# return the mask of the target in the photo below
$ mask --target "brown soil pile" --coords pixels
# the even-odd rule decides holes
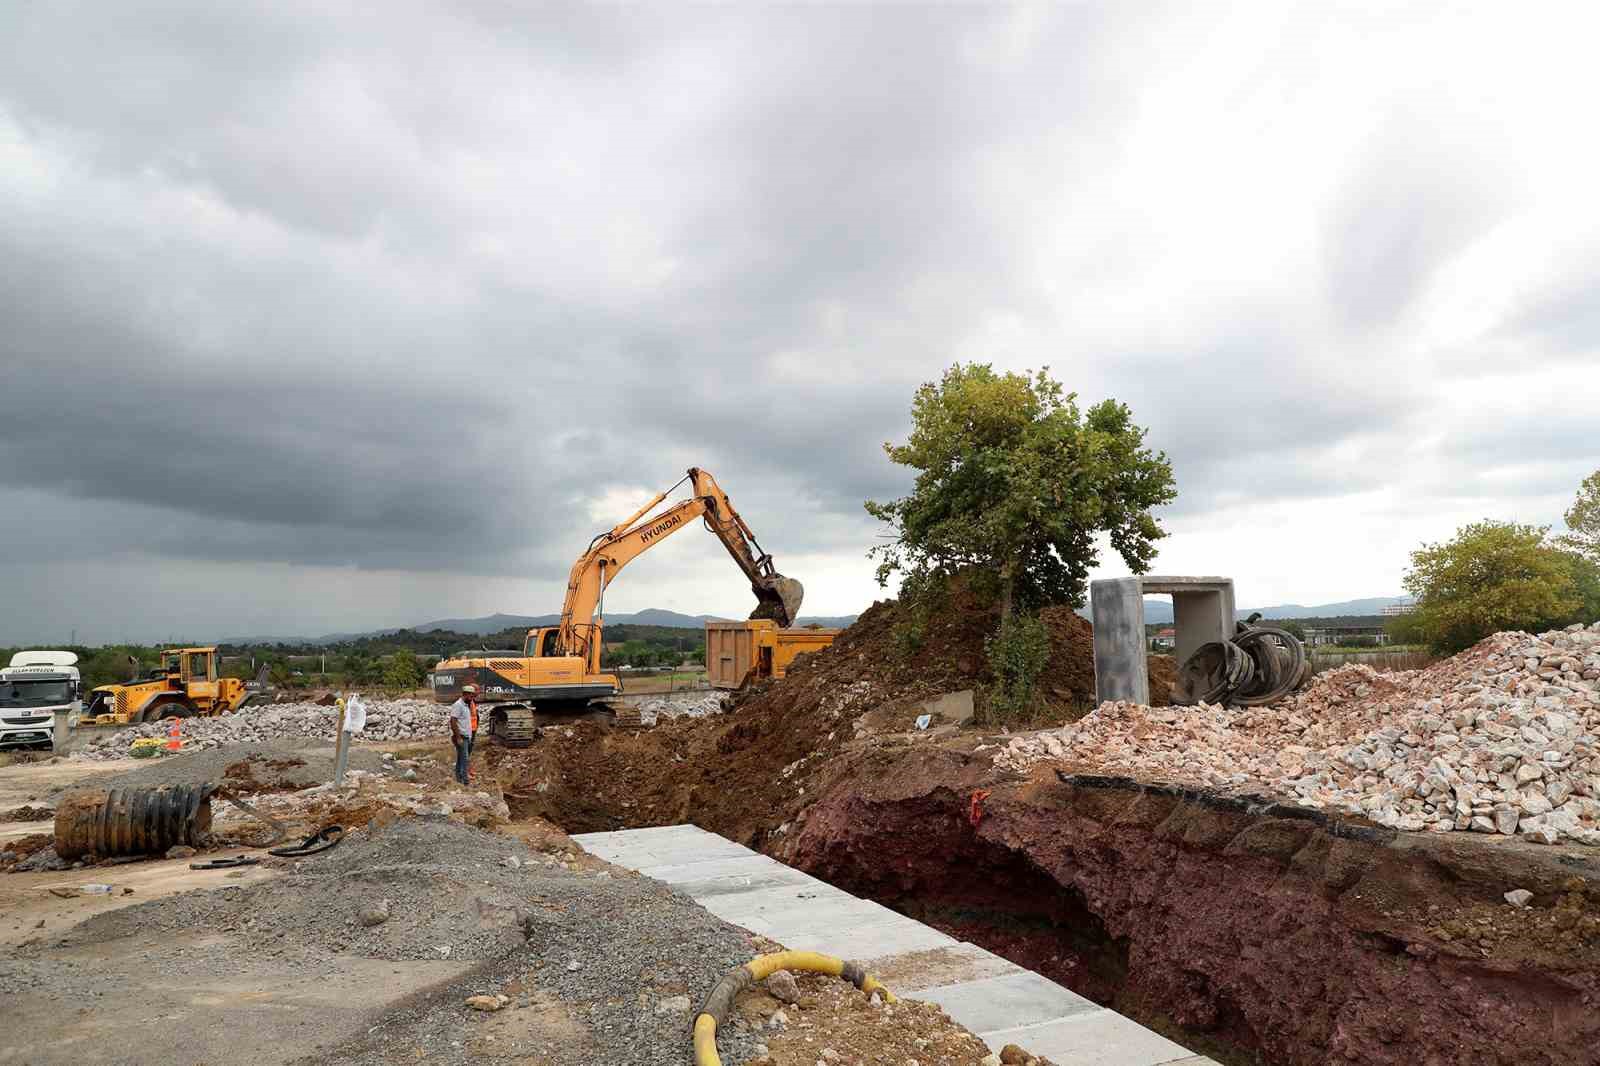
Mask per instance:
[[[52,845],[54,841],[53,833],[40,833],[21,836],[5,841],[3,848],[0,848],[0,869],[7,869],[37,852]]]
[[[227,766],[224,771],[224,787],[237,794],[253,794],[270,791],[294,790],[302,787],[303,774],[286,774],[287,771],[306,766],[306,760],[298,757],[273,758],[264,754],[256,753]]]
[[[895,638],[903,610],[894,601],[875,603],[827,649],[798,659],[784,679],[745,693],[732,714],[713,718],[664,722],[642,733],[611,731],[586,723],[546,728],[534,747],[516,752],[489,746],[483,756],[517,817],[544,817],[573,832],[692,822],[748,845],[757,845],[810,801],[805,791],[811,775],[856,737],[860,718],[887,705],[903,709],[904,729],[918,700],[983,685],[987,677],[983,642],[998,622],[998,612],[957,588],[927,624],[920,643],[908,653]],[[1041,613],[1051,635],[1052,657],[1040,683],[1055,720],[1081,715],[1094,702],[1091,626],[1068,608],[1054,608]],[[1171,682],[1170,661],[1152,657],[1152,690]]]
[[[0,815],[0,821],[20,822],[53,820],[55,813],[53,808],[25,805]]]
[[[980,1039],[956,1024],[937,1005],[908,999],[893,1004],[873,1003],[857,990],[835,978],[810,975],[796,975],[801,997],[797,1004],[784,1005],[756,989],[743,995],[735,1007],[748,1024],[771,1030],[773,1015],[783,1015],[779,1027],[764,1038],[769,1048],[767,1056],[753,1060],[751,1066],[812,1066],[819,1061],[846,1066],[872,1066],[876,1064],[916,1062],[925,1066],[973,1066],[990,1052]],[[1017,1066],[1050,1066],[1050,1060],[1032,1057],[1021,1048],[1010,1045],[1002,1061]]]

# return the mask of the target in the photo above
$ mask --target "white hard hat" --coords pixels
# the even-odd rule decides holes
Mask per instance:
[[[474,684],[469,683],[463,686],[461,690],[463,695],[470,694],[476,695],[478,692],[478,687]]]

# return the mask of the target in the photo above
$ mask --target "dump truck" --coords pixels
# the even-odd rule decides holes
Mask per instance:
[[[217,672],[217,649],[213,646],[162,650],[159,665],[151,670],[146,678],[123,683],[99,686],[92,690],[80,724],[121,726],[132,723],[151,722],[171,717],[213,716],[241,709],[253,696],[242,679],[219,678]]]
[[[437,702],[453,702],[466,684],[476,684],[488,719],[480,724],[491,737],[510,747],[531,744],[537,713],[571,714],[597,711],[615,717],[628,711],[611,701],[623,691],[617,676],[601,672],[604,591],[626,564],[699,518],[720,541],[749,580],[758,604],[750,617],[787,627],[797,614],[804,594],[801,583],[780,573],[713,477],[701,468],[689,468],[686,477],[609,530],[597,534],[572,566],[559,625],[529,630],[521,654],[464,654],[439,661],[428,677]],[[690,497],[652,514],[685,481],[690,485]]]
[[[713,688],[738,689],[758,681],[783,678],[798,655],[821,650],[831,645],[841,630],[821,627],[781,628],[774,621],[757,619],[739,622],[707,622],[705,626],[707,679]]]
[[[53,746],[58,730],[73,727],[81,710],[80,688],[81,682],[76,653],[58,650],[34,650],[14,653],[8,666],[0,670],[0,748],[22,747],[37,748]]]

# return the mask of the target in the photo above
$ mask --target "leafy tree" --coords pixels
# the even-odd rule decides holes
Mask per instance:
[[[398,689],[414,689],[422,683],[423,673],[414,655],[410,651],[399,650],[386,657],[382,662],[382,682],[387,687]]]
[[[1264,619],[1261,624],[1267,625],[1284,630],[1303,642],[1307,639],[1304,625],[1301,621],[1293,619]]]
[[[1176,498],[1172,472],[1165,455],[1144,447],[1145,431],[1134,424],[1128,407],[1108,399],[1081,412],[1076,399],[1043,370],[1032,374],[997,373],[989,364],[951,366],[939,382],[923,384],[914,395],[912,431],[905,443],[884,445],[892,462],[918,470],[912,494],[889,502],[866,501],[866,511],[894,529],[893,540],[871,550],[881,586],[899,571],[909,630],[896,635],[914,646],[919,625],[955,574],[965,574],[977,594],[999,600],[1001,627],[988,644],[988,659],[998,687],[997,704],[1011,712],[1032,697],[1033,681],[1048,657],[1038,653],[1041,626],[1011,622],[1050,604],[1083,604],[1088,573],[1098,560],[1095,538],[1103,532],[1133,572],[1147,571],[1163,532],[1149,511]]]
[[[1155,555],[1155,542],[1165,535],[1149,510],[1176,498],[1171,467],[1164,454],[1150,452],[1127,407],[1109,399],[1081,412],[1075,399],[1042,370],[1033,375],[996,372],[987,364],[950,367],[940,382],[922,385],[913,399],[913,429],[905,444],[884,446],[892,462],[919,470],[912,494],[887,503],[867,501],[866,511],[895,529],[894,541],[874,548],[880,585],[898,570],[911,577],[933,574],[946,578],[971,569],[994,576],[1004,617],[1017,607],[1083,603],[1088,572],[1098,560],[1094,538],[1103,531],[1132,571],[1145,572]]]
[[[1455,653],[1496,631],[1521,629],[1536,632],[1570,623],[1598,605],[1589,599],[1600,594],[1600,578],[1591,562],[1548,541],[1548,527],[1487,520],[1462,527],[1450,542],[1425,545],[1411,553],[1411,566],[1402,583],[1417,600],[1417,607],[1394,632],[1423,639],[1436,653]]]
[[[1565,514],[1565,522],[1569,532],[1560,539],[1563,545],[1600,563],[1600,470],[1596,470],[1581,483],[1578,494],[1572,507]]]

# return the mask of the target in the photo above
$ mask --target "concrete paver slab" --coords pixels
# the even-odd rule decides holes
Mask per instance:
[[[1105,1009],[1032,971],[1020,970],[1014,973],[972,981],[920,990],[916,998],[936,1003],[974,1031],[981,1032],[1035,1025],[1073,1015]]]
[[[1130,1064],[1161,1066],[1194,1058],[1188,1050],[1108,1009],[1099,1008],[1040,1024],[999,1030],[980,1031],[980,1035],[995,1049],[1015,1042],[1035,1055],[1047,1057],[1065,1066],[1126,1066]]]
[[[594,855],[670,884],[722,919],[796,950],[814,951],[862,962],[883,976],[890,988],[939,1005],[954,1019],[982,1037],[995,1051],[1012,1041],[1063,1066],[1216,1066],[1209,1061],[1033,972],[916,921],[691,825],[576,835],[573,839]]]

